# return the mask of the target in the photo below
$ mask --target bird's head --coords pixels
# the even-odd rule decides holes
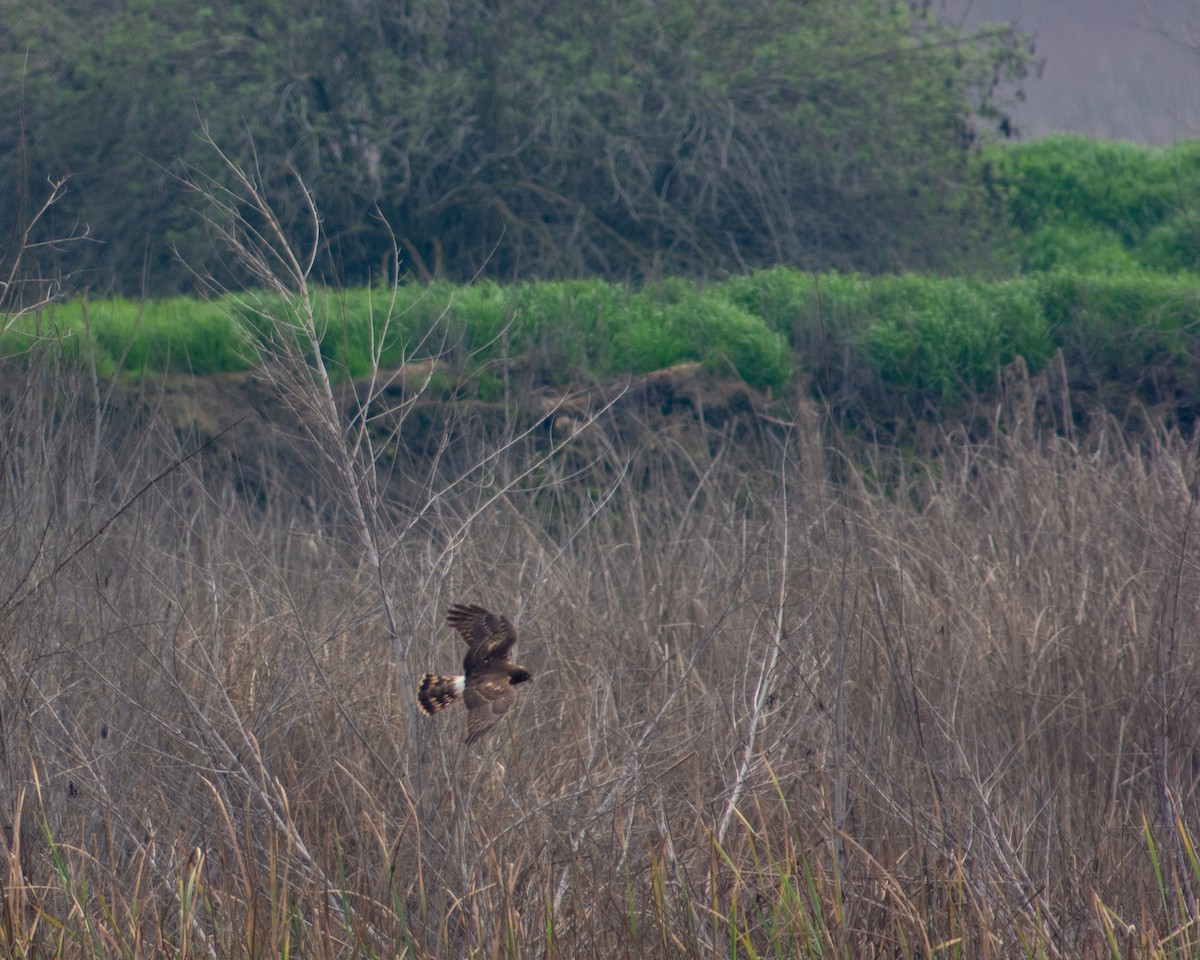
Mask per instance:
[[[515,685],[532,680],[532,675],[530,671],[522,667],[514,667],[509,670],[509,679],[510,685]]]

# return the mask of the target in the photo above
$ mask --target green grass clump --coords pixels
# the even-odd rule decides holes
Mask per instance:
[[[724,288],[730,299],[758,312],[766,325],[789,336],[797,358],[833,393],[849,384],[859,384],[853,392],[902,394],[915,406],[927,401],[945,405],[991,389],[998,370],[1019,355],[1036,367],[1053,353],[1054,345],[1041,310],[1036,281],[1021,278],[995,282],[966,278],[942,278],[917,275],[878,277],[839,274],[813,275],[778,269],[727,281]]]
[[[448,294],[431,289],[426,304],[420,288],[401,287],[394,291],[366,288],[339,290],[315,286],[309,290],[309,305],[321,346],[322,358],[334,379],[340,381],[368,375],[374,363],[383,368],[395,368],[418,352],[421,330],[431,328],[444,310]],[[211,304],[211,309],[231,317],[233,327],[252,342],[264,347],[288,328],[300,339],[304,355],[310,363],[314,358],[302,329],[307,307],[300,300],[283,301],[278,295],[257,292],[230,294]],[[283,320],[282,328],[274,321]]]
[[[1200,294],[1193,278],[1139,272],[1112,276],[1058,270],[1038,280],[1040,306],[1054,341],[1060,345],[1080,376],[1096,386],[1103,384],[1134,384],[1149,375],[1170,378],[1186,394],[1200,384]]]
[[[947,280],[910,276],[889,279],[875,288],[877,308],[872,321],[853,340],[884,381],[920,403],[929,399],[941,405],[990,391],[998,370],[1020,355],[1035,366],[1047,360],[1054,350],[1039,308],[1035,284],[1020,279],[992,285],[972,280]]]
[[[247,368],[249,361],[233,320],[227,314],[207,302],[185,297],[138,302],[124,298],[97,300],[77,298],[49,306],[37,314],[22,317],[0,339],[0,356],[16,356],[39,344],[56,343],[64,356],[94,363],[99,376],[107,377],[119,370],[132,375],[165,371],[203,374]]]
[[[668,281],[641,290],[631,297],[616,337],[616,365],[640,374],[686,361],[699,361],[712,371],[737,374],[757,389],[780,389],[791,374],[791,352],[786,340],[759,318],[713,289],[703,290],[683,281]]]
[[[1139,270],[1139,265],[1136,256],[1112,229],[1092,224],[1076,224],[1052,223],[1041,227],[1029,235],[1024,244],[1022,263],[1027,272],[1047,271],[1066,266],[1073,270],[1100,273],[1127,272]]]
[[[801,337],[800,326],[815,319],[817,302],[824,284],[837,278],[838,274],[818,275],[782,267],[775,268],[729,278],[716,287],[728,300],[755,316],[759,317],[768,328],[785,336],[795,344]]]
[[[619,368],[615,338],[628,311],[630,292],[625,286],[597,279],[522,284],[512,290],[514,323],[523,335],[523,348],[538,352],[548,381],[560,383],[575,378],[584,379],[606,375]]]

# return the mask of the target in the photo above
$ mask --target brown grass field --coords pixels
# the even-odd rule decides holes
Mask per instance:
[[[179,398],[163,385],[140,396],[36,360],[8,372],[0,453],[0,808],[3,825],[0,939],[7,957],[1196,957],[1200,748],[1196,445],[1146,429],[1135,442],[1107,419],[1077,440],[1020,428],[972,442],[947,429],[935,461],[849,447],[820,414],[775,418],[633,417],[602,406],[589,421],[554,412],[523,427],[445,411],[436,423],[401,392],[370,407],[342,403],[310,369],[264,364],[264,387],[287,415],[241,441],[181,426]],[[535,671],[513,710],[483,744],[464,748],[462,706],[426,719],[411,695],[421,672],[457,669],[462,651],[444,616],[452,602],[482,602],[518,622],[518,659]]]
[[[990,431],[926,425],[920,450],[870,446],[837,430],[837,412],[772,405],[688,371],[683,392],[668,374],[569,398],[515,393],[489,408],[422,397],[432,370],[387,371],[342,390],[324,366],[306,279],[313,259],[295,254],[253,180],[231,165],[236,190],[201,182],[230,251],[293,313],[260,318],[256,375],[222,382],[107,383],[51,348],[4,361],[0,383],[0,955],[47,958],[986,958],[1199,957],[1200,613],[1196,443],[1149,424],[1131,432],[1104,415],[1078,436],[1064,403],[1047,403],[1009,370]],[[412,694],[422,672],[454,672],[463,652],[444,615],[454,602],[480,603],[512,617],[522,634],[516,655],[535,675],[488,740],[465,748],[463,708],[420,717]]]

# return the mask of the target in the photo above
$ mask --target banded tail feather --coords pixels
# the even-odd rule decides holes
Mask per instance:
[[[465,688],[465,676],[455,676],[426,673],[421,678],[417,692],[417,700],[419,708],[425,715],[432,715],[461,697]]]

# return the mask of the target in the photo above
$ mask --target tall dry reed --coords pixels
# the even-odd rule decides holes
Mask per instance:
[[[0,555],[5,876],[0,932],[11,955],[76,956],[846,956],[1164,955],[1195,950],[1197,781],[1195,447],[1172,435],[1132,442],[1109,424],[1077,444],[1053,437],[956,443],[918,469],[860,459],[831,484],[813,428],[748,422],[739,440],[696,424],[646,422],[638,433],[606,413],[569,443],[446,421],[454,455],[373,487],[379,562],[364,557],[359,517],[330,486],[315,442],[300,447],[312,471],[273,474],[216,445],[185,461],[198,440],[171,430],[156,393],[104,404],[105,386],[46,364],[5,395]],[[460,652],[442,613],[452,601],[482,602],[515,618],[535,680],[484,747],[462,747],[462,716],[418,718],[411,707],[411,676],[456,665]],[[401,639],[390,638],[383,588]]]

